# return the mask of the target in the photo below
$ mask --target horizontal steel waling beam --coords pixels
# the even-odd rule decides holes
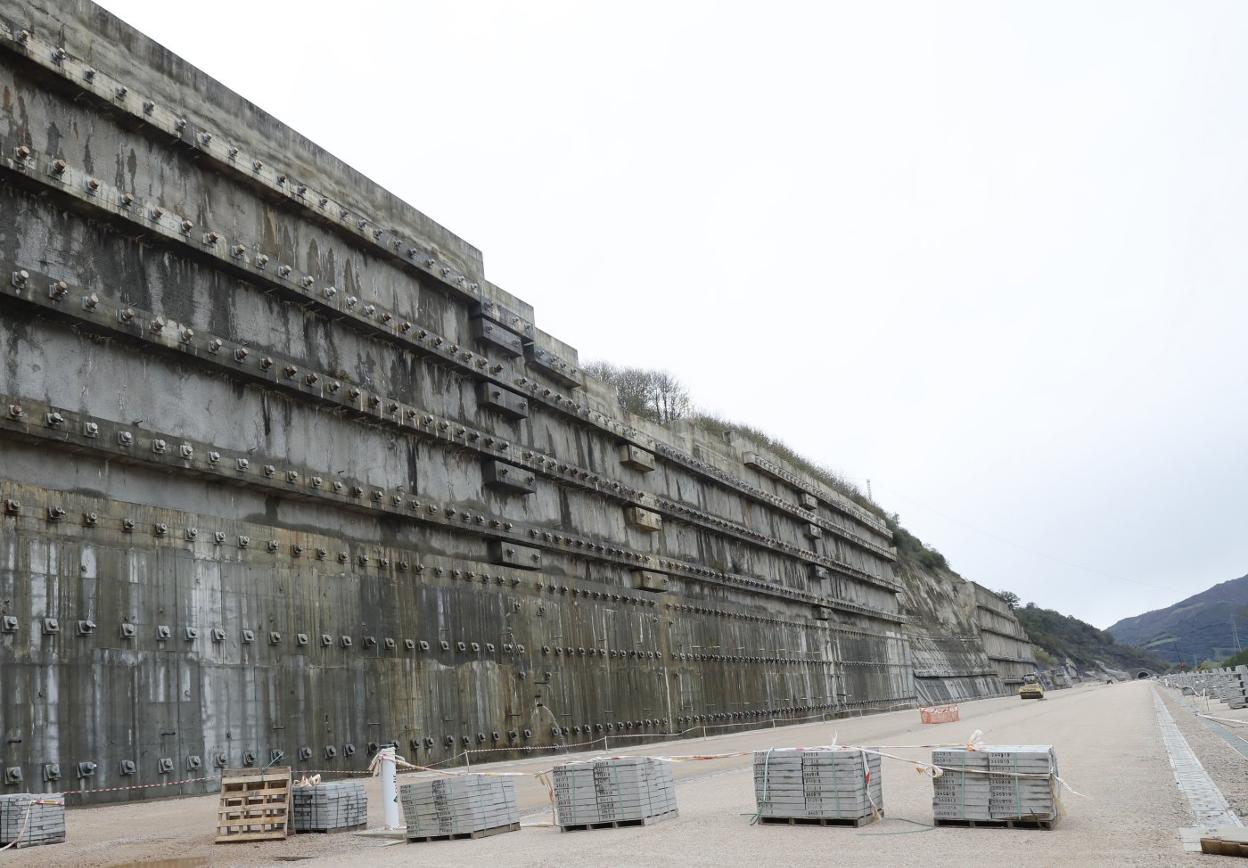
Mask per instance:
[[[651,562],[652,556],[584,537],[551,532],[535,526],[525,527],[506,519],[447,504],[428,502],[400,488],[383,489],[340,477],[326,468],[309,468],[266,460],[253,453],[220,449],[197,440],[148,430],[43,404],[20,396],[0,396],[0,432],[106,456],[112,459],[256,487],[288,497],[323,502],[354,511],[395,515],[413,521],[550,551],[634,568]],[[904,620],[904,616],[870,610],[850,602],[823,598],[727,574],[701,575],[702,567],[668,559],[670,573],[689,580],[747,589],[754,593],[808,604],[815,603],[888,620]]]
[[[389,312],[377,312],[372,305],[364,305],[360,310],[364,320],[373,326],[365,330],[367,334],[401,337],[406,348],[420,355],[432,358],[476,380],[498,382],[488,375],[501,365],[491,365],[486,357],[476,355],[423,328],[416,329],[409,321],[400,322],[394,329],[385,328],[373,321],[376,317],[382,324],[392,322],[394,318]],[[27,171],[19,171],[16,177],[28,181],[49,176],[60,179],[53,183],[53,188],[64,192],[77,190],[81,196],[74,201],[89,206],[98,206],[111,201],[116,207],[112,209],[105,208],[104,213],[112,215],[119,211],[129,211],[131,206],[117,206],[118,197],[114,196],[110,199],[108,193],[102,185],[93,192],[89,186],[90,180],[77,184],[74,179],[82,180],[77,171],[68,166],[58,170],[56,166],[58,161],[47,160],[45,171],[38,171],[39,160],[33,154],[19,160],[7,158],[0,160],[0,166],[12,167],[19,164]],[[539,457],[532,469],[566,481],[583,482],[592,478],[594,485],[585,487],[598,492],[610,495],[611,490],[617,487],[630,495],[629,503],[638,503],[643,493],[616,481],[610,483],[587,470],[578,469],[550,457]],[[881,586],[890,590],[899,591],[900,585],[872,575],[840,561],[810,552],[803,556],[797,547],[791,547],[790,553],[807,561],[820,563],[849,577]],[[70,305],[46,304],[45,301],[60,302],[63,296],[49,295],[46,299],[41,290],[37,293],[14,293],[17,297],[62,313],[97,322],[99,318],[91,315],[94,309],[77,306],[68,314]],[[318,377],[315,381],[297,384],[309,386],[298,390],[302,395],[319,394],[323,397],[336,398],[339,403],[348,403],[347,398],[353,391],[349,385],[340,398],[335,394],[326,395],[326,389],[335,384],[342,385],[327,374],[312,372]],[[164,235],[170,236],[176,244],[185,243],[188,232],[176,227],[184,226],[186,221],[179,222],[176,216],[170,218],[172,225],[163,225],[168,215],[162,211],[155,221],[161,226]],[[746,541],[765,545],[770,548],[782,548],[785,544],[778,540],[773,540],[730,522],[734,527],[722,529],[733,531]],[[14,276],[24,270],[32,275],[31,279],[37,284],[47,281],[50,285],[62,282],[50,276],[14,266]],[[376,400],[374,406],[381,404],[382,397],[374,395],[364,396],[357,386],[354,390],[356,398],[363,400]],[[183,346],[167,341],[155,341],[167,347],[184,351],[194,350],[195,346]],[[298,292],[288,281],[278,280],[275,286],[286,292]],[[834,532],[839,532],[841,536],[856,544],[863,545],[863,541],[846,532],[840,532],[832,526]],[[123,306],[134,311],[129,320],[119,320],[124,325],[132,320],[141,321],[140,311],[129,306]],[[235,268],[237,264],[229,263],[229,259],[248,261],[247,255],[225,257],[227,268]],[[312,292],[311,278],[306,276],[300,279],[300,287]],[[359,300],[349,296],[345,302],[351,310],[359,306]],[[205,336],[198,343],[208,344],[215,338],[223,343],[228,342],[218,336]],[[220,239],[202,245],[216,254]],[[263,378],[271,384],[284,385],[277,374],[271,378]],[[563,475],[559,476],[546,473],[547,468],[560,467]],[[180,342],[183,344],[195,344],[194,332]],[[150,337],[142,332],[135,334],[132,328],[129,332],[134,338],[145,339]],[[263,272],[266,280],[273,277],[267,271],[267,260],[259,270]],[[333,303],[338,297],[336,289],[329,287],[333,292],[326,298]],[[535,385],[526,378],[520,378],[516,383],[522,386],[526,382],[536,390]],[[557,404],[572,401],[555,395],[552,399]],[[25,289],[11,280],[9,289]],[[800,515],[794,507],[786,510],[791,516]],[[0,154],[8,144],[0,137]],[[202,251],[191,244],[192,251],[198,256]],[[325,307],[331,312],[338,309],[330,304]],[[153,317],[149,312],[146,316],[152,321],[163,318]],[[124,308],[120,301],[114,301],[119,310]],[[180,333],[185,334],[185,327],[177,326]],[[395,403],[394,398],[386,399],[387,404]],[[360,319],[350,319],[352,323],[358,325]],[[289,360],[281,369],[291,367]],[[203,237],[207,238],[216,233],[209,233]],[[278,272],[285,267],[279,265]],[[173,334],[175,329],[171,328],[169,333]],[[444,420],[438,424],[449,423]]]
[[[460,583],[539,595],[549,593],[655,609],[660,607],[651,595],[630,595],[614,586],[578,579],[573,587],[556,584],[556,577],[509,570],[496,564],[370,543],[363,544],[328,533],[275,529],[244,519],[215,520],[206,516],[74,492],[39,488],[46,501],[35,508],[12,497],[25,487],[0,483],[0,515],[5,525],[25,533],[38,533],[54,526],[62,537],[89,539],[94,532],[114,526],[128,536],[149,538],[152,546],[195,547],[231,547],[230,560],[259,565],[278,559],[336,564],[344,574],[373,569],[415,574],[422,583],[450,586]],[[761,649],[757,656],[667,652],[670,659],[730,663],[759,662],[794,665],[814,664],[833,665],[862,662],[790,657],[781,649]],[[666,603],[661,608],[746,621],[876,638],[879,633],[787,620],[783,618]],[[543,646],[530,648],[535,656],[624,658],[661,659],[660,646],[645,647],[636,641],[633,648]],[[525,654],[525,646],[500,639],[498,645],[480,642],[486,653]],[[385,650],[400,650],[397,643],[392,647],[361,638],[360,649],[379,654]],[[140,523],[133,517],[146,511],[159,513],[163,526]],[[471,639],[442,643],[441,650],[466,652]],[[437,644],[419,641],[405,650],[437,653]],[[352,648],[354,643],[318,642],[315,647]],[[321,632],[325,625],[319,622],[310,632]],[[481,648],[473,648],[473,656],[480,656]],[[218,639],[206,634],[192,638]]]
[[[770,619],[770,623],[807,629],[816,626],[823,632],[857,638],[881,638],[881,636],[893,641],[910,641],[903,633],[880,634],[877,630],[857,628],[843,624],[832,624],[821,621],[796,621],[778,617]],[[668,608],[692,613],[727,618],[738,617],[735,613],[717,608],[703,605],[667,602],[663,605]],[[909,620],[905,615],[898,616],[903,623]],[[700,647],[693,643],[685,643],[695,647]],[[867,607],[868,612],[872,611]]]
[[[773,550],[779,550],[798,558],[807,563],[825,566],[841,575],[895,592],[901,592],[905,589],[900,583],[876,576],[838,560],[758,533],[741,524],[720,518],[697,508],[660,496],[656,496],[649,502],[655,505],[648,507],[674,518],[731,534],[747,542],[752,542]]]
[[[413,435],[436,441],[450,439],[458,447],[479,453],[485,460],[504,460],[561,483],[575,486],[626,505],[642,505],[716,533],[722,533],[773,552],[780,552],[810,563],[818,563],[854,579],[899,592],[901,587],[839,561],[754,532],[745,527],[652,495],[509,442],[493,433],[465,425],[458,420],[436,416],[418,407],[370,392],[343,377],[304,367],[301,362],[209,333],[197,332],[182,324],[128,304],[115,297],[82,290],[47,274],[0,261],[0,293],[26,302],[59,319],[66,319],[76,325],[205,364],[232,378],[263,385]]]
[[[392,230],[384,230],[354,210],[293,180],[287,172],[250,157],[211,131],[137,93],[123,83],[28,32],[15,30],[0,20],[0,45],[55,75],[111,111],[118,111],[208,158],[212,165],[293,205],[313,221],[330,224],[375,252],[435,279],[448,288],[464,292],[469,300],[488,309],[498,304],[482,297],[478,285],[443,265]],[[165,240],[185,241],[193,234],[216,238],[208,247],[220,262],[254,279],[270,280],[265,268],[273,258],[258,252],[260,246],[245,239],[228,240],[223,233],[208,231],[180,231],[185,219],[136,202],[132,196],[123,218],[140,214],[146,233],[164,236]],[[596,410],[514,373],[501,363],[485,364],[485,359],[465,353],[471,373],[511,389],[527,389],[532,399],[650,450],[656,448],[650,438]],[[715,478],[744,494],[802,516],[800,508],[664,444],[659,453],[690,470]],[[66,189],[97,205],[105,201],[124,202],[127,194],[118,193],[100,179],[78,174],[71,166],[49,174],[67,182]],[[336,291],[327,304],[336,314],[359,320],[373,333],[391,338],[402,325],[392,312],[374,309],[375,318],[345,308]],[[313,278],[285,265],[275,264],[279,289],[296,291],[304,301],[325,305],[326,300],[315,293]],[[807,489],[820,494],[830,506],[888,536],[887,529],[871,514],[807,484]],[[822,527],[891,561],[895,553],[841,527],[818,520]],[[20,160],[6,159],[6,167],[35,178],[24,164],[40,162],[34,154]],[[522,320],[507,326],[531,341],[533,324]],[[15,154],[22,144],[0,140],[0,153]],[[452,366],[463,367],[463,361],[450,352]],[[72,189],[76,179],[90,195]],[[48,165],[63,161],[47,158]],[[568,379],[556,370],[556,379]]]
[[[339,201],[327,193],[315,190],[280,167],[269,165],[231,143],[229,137],[199,124],[59,47],[13,24],[0,20],[0,45],[61,80],[76,93],[92,99],[100,110],[124,115],[133,123],[194,151],[209,166],[302,212],[309,220],[333,227],[336,232],[372,254],[397,263],[423,277],[428,277],[473,304],[487,303],[476,280],[438,258],[435,253],[400,232],[366,216],[361,209]],[[523,320],[514,327],[532,341],[534,324]]]
[[[254,565],[271,564],[279,560],[323,562],[322,575],[338,577],[328,566],[337,562],[342,574],[392,566],[398,573],[419,573],[420,581],[435,587],[479,584],[484,591],[533,592],[516,584],[531,577],[494,573],[498,566],[393,548],[382,549],[320,534],[284,531],[283,536],[318,545],[284,544],[266,537],[272,535],[272,528],[241,520],[212,524],[211,517],[52,490],[47,492],[59,504],[94,508],[78,517],[57,519],[59,538],[89,542],[97,532],[120,531],[128,537],[148,537],[150,548],[181,547],[192,551],[207,546],[230,551],[228,557],[215,556],[212,560]],[[457,642],[442,642],[418,638],[397,642],[359,634],[359,645],[350,640],[362,627],[357,623],[341,624],[337,610],[326,608],[306,628],[306,635],[292,631],[289,639],[303,638],[290,644],[308,648],[300,653],[349,651],[378,656],[389,650],[438,654],[456,649],[461,657],[472,647],[472,657],[516,657],[526,655],[526,645],[500,638],[498,642],[476,641],[467,636]],[[79,621],[78,638],[106,636],[112,648],[143,647],[143,643],[173,643],[173,648],[199,641],[216,643],[241,639],[243,644],[255,643],[263,619],[237,624],[227,633],[224,620],[186,624],[171,612],[167,626],[154,631],[155,624],[143,624],[143,632],[123,629],[119,634],[93,621]],[[44,513],[4,513],[2,523],[23,533],[46,532],[49,520]],[[585,588],[577,596],[642,607],[650,607],[653,601]],[[601,656],[661,659],[659,646],[643,648],[638,644],[630,649],[603,649]],[[140,528],[133,517],[148,511],[167,519],[163,528]],[[248,533],[226,535],[219,527]],[[27,628],[24,624],[15,624],[7,633]],[[47,632],[73,633],[67,626]],[[351,549],[368,552],[351,558]],[[123,617],[122,624],[134,626],[135,622]],[[306,641],[320,633],[322,641]],[[281,644],[281,636],[267,644]],[[331,553],[330,546],[346,548]],[[193,540],[186,531],[197,531]],[[188,628],[175,631],[173,625]]]
[[[843,495],[814,484],[789,471],[777,463],[755,453],[746,453],[745,463],[792,486],[800,491],[813,495],[820,501],[887,536],[892,536],[883,521],[866,510],[854,504],[845,502]]]
[[[819,516],[813,515],[795,503],[772,493],[761,490],[726,472],[706,462],[701,461],[668,444],[656,442],[653,447],[655,454],[671,462],[676,463],[704,477],[715,480],[755,500],[780,508],[804,522],[811,522],[841,538],[879,555],[887,560],[896,561],[896,554],[894,550],[880,546]],[[879,532],[891,538],[891,533],[885,528]],[[859,520],[854,514],[846,513],[854,520]]]
[[[975,604],[977,609],[981,609],[1005,620],[1010,620],[1014,617],[1009,610],[1004,610],[992,604],[986,603],[981,600],[977,599]]]
[[[977,621],[976,624],[981,633],[990,633],[994,635],[1022,642],[1030,643],[1030,639],[1025,635],[1020,635],[1016,632],[1011,632],[995,628],[991,626],[985,625]]]
[[[214,523],[214,518],[65,491],[45,490],[48,501],[35,510],[29,502],[15,506],[12,496],[21,492],[1,486],[4,496],[3,524],[26,533],[39,533],[54,525],[61,538],[89,540],[95,532],[118,528],[128,536],[150,538],[150,547],[230,547],[229,560],[258,565],[282,559],[292,564],[301,560],[338,564],[343,574],[375,569],[415,574],[425,584],[451,586],[460,583],[521,593],[568,592],[567,586],[556,586],[550,576],[531,583],[532,573],[510,573],[496,565],[395,547],[356,543],[327,534],[281,530],[284,541],[273,539],[273,528],[244,520],[226,520]],[[532,647],[533,656],[580,657],[659,659],[663,656],[658,645],[648,648],[635,641],[633,649],[601,647]],[[836,661],[787,658],[779,651],[764,651],[760,657],[667,654],[671,659],[729,663],[754,662],[836,665]],[[591,587],[572,587],[570,596],[656,609],[656,600],[620,593],[611,586],[590,582]],[[472,656],[490,655],[500,648],[503,654],[525,654],[524,644],[510,644],[504,636],[496,643],[466,639],[441,643],[441,652],[451,651],[454,645],[462,655],[472,646]],[[361,635],[358,649],[372,655],[401,650],[438,653],[438,649],[424,640],[384,645]],[[351,649],[353,643],[335,641],[342,626],[309,647]],[[732,618],[759,623],[782,623],[781,619],[734,612]],[[134,520],[145,512],[157,512],[166,522],[155,527]],[[223,641],[226,635],[209,635],[206,627],[202,635],[176,634],[177,641],[199,639]],[[49,518],[50,504],[69,509],[60,518]],[[309,635],[328,629],[323,620],[309,626]],[[163,641],[175,641],[173,631],[164,636]],[[802,629],[811,629],[815,624],[796,624]],[[134,642],[133,632],[121,638]]]
[[[986,651],[986,655],[990,663],[994,661],[999,662],[1017,663],[1035,666],[1037,661],[1030,658],[996,655]]]

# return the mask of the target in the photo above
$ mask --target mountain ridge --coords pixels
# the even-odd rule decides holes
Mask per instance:
[[[1164,670],[1168,662],[1140,648],[1118,642],[1115,636],[1075,617],[1030,604],[1015,607],[1015,614],[1027,633],[1032,643],[1056,664],[1069,660],[1082,669],[1103,666],[1131,671],[1141,669],[1156,671]]]
[[[1143,649],[1172,663],[1195,665],[1204,660],[1216,661],[1230,656],[1240,650],[1248,639],[1248,574],[1218,583],[1169,606],[1121,619],[1105,630],[1120,641]]]

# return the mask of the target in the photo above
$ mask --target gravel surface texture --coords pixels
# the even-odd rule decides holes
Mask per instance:
[[[476,767],[472,770],[523,772],[515,783],[525,826],[521,831],[481,839],[410,844],[360,838],[350,834],[301,835],[286,841],[213,846],[216,797],[198,797],[129,805],[69,810],[67,843],[2,854],[1,865],[93,865],[141,863],[177,868],[205,865],[261,865],[296,860],[322,865],[435,864],[441,866],[582,866],[889,865],[950,866],[983,865],[1212,865],[1220,859],[1184,852],[1177,831],[1193,820],[1175,785],[1156,721],[1151,681],[1054,690],[1041,703],[1009,697],[962,704],[961,722],[923,726],[915,710],[676,742],[617,753],[672,755],[742,753],[728,758],[680,762],[675,765],[680,816],[650,826],[564,833],[552,826],[547,789],[533,774],[553,764],[549,758]],[[836,742],[866,746],[964,743],[973,731],[982,730],[984,743],[1053,743],[1063,779],[1083,796],[1064,794],[1064,816],[1053,831],[931,827],[931,781],[902,760],[885,758],[882,773],[886,818],[862,828],[753,825],[752,750]],[[1174,691],[1159,687],[1195,750],[1236,806],[1244,805],[1244,760],[1175,700]],[[368,779],[370,823],[380,826],[379,784]],[[888,752],[917,760],[931,759],[928,748],[891,748]]]
[[[1157,686],[1158,690],[1184,736],[1208,773],[1241,820],[1248,823],[1248,757],[1238,751],[1222,736],[1215,732],[1213,723],[1199,717],[1197,713],[1234,720],[1244,720],[1244,726],[1229,724],[1220,726],[1227,736],[1239,742],[1241,747],[1248,749],[1248,742],[1238,740],[1248,738],[1248,709],[1232,710],[1220,701],[1194,697],[1183,697],[1178,690]]]

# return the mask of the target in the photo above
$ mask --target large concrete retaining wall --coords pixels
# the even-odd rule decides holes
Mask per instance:
[[[150,786],[93,795],[113,800],[214,789],[214,768],[266,763],[279,752],[299,769],[362,770],[375,746],[392,740],[419,762],[447,762],[465,749],[507,751],[614,736],[641,741],[665,733],[911,706],[926,698],[987,696],[1001,687],[968,623],[951,633],[915,625],[900,603],[891,536],[883,520],[744,439],[722,440],[681,425],[662,429],[622,415],[608,390],[580,373],[576,351],[536,328],[533,308],[486,280],[477,250],[90,2],[0,3],[0,681],[5,785],[28,791]]]
[[[1020,683],[1025,674],[1037,671],[1032,647],[1025,631],[1013,613],[999,596],[977,584],[971,582],[966,593],[974,608],[975,620],[987,658],[1000,675],[1004,684],[1013,685]]]

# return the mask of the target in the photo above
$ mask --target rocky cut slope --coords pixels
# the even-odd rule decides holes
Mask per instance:
[[[912,656],[916,693],[924,705],[999,695],[1021,681],[1023,675],[1037,669],[1029,638],[1007,603],[994,593],[954,572],[940,553],[926,546],[917,538],[891,520],[898,554],[896,569],[904,589],[901,595],[902,609],[910,619],[907,628]]]

